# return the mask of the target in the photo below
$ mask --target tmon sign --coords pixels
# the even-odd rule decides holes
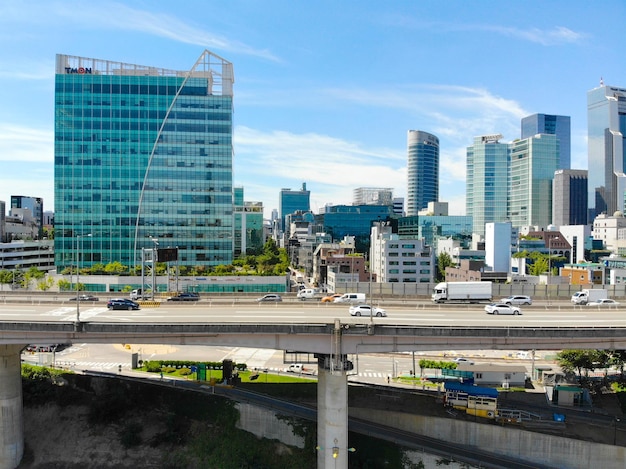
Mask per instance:
[[[74,68],[72,67],[65,67],[65,73],[68,74],[92,74],[92,69],[90,66],[89,68],[83,67]]]

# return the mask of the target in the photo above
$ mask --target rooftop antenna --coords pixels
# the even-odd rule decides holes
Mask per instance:
[[[602,76],[600,79],[600,86],[604,86],[604,82]]]

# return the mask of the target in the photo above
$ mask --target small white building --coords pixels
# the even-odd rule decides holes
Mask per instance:
[[[370,270],[376,277],[376,282],[391,283],[433,283],[435,274],[436,260],[434,250],[424,244],[424,240],[416,239],[400,238],[398,234],[392,232],[391,226],[384,224],[374,224],[371,230],[370,265]]]
[[[461,371],[469,371],[473,373],[474,380],[474,384],[479,385],[487,385],[505,387],[519,387],[525,385],[526,375],[527,371],[525,366],[519,365],[496,365],[489,363],[477,363],[473,365],[462,363],[458,365],[457,369]]]

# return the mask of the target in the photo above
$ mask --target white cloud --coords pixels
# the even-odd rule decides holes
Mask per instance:
[[[171,15],[140,9],[132,8],[120,3],[88,2],[80,2],[80,8],[63,3],[55,5],[54,12],[68,22],[81,25],[88,24],[90,28],[97,27],[141,32],[179,42],[196,45],[206,48],[259,57],[273,61],[280,60],[268,50],[258,49],[248,45],[205,30],[198,25]],[[211,5],[206,5],[208,11]]]
[[[306,182],[312,193],[311,198],[318,208],[330,202],[337,204],[350,204],[352,200],[352,190],[357,187],[392,187],[396,195],[401,196],[406,192],[406,153],[386,148],[365,148],[359,144],[319,134],[298,134],[282,131],[265,132],[241,126],[236,128],[234,133],[235,159],[235,181],[246,180],[245,189],[246,200],[263,200],[267,209],[277,208],[278,195],[281,188],[299,189],[302,182]]]
[[[54,160],[53,131],[44,130],[19,126],[5,123],[0,123],[0,161],[21,162],[45,162],[49,163]]]

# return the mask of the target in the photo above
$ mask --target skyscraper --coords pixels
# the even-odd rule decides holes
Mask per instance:
[[[435,136],[429,133],[417,130],[408,130],[408,166],[407,171],[408,175],[407,194],[407,216],[417,215],[419,211],[427,207],[429,202],[438,201],[439,187],[439,139]]]
[[[539,134],[528,138],[514,141],[510,145],[510,183],[509,206],[509,218],[513,227],[538,226],[545,230],[551,222],[552,192],[552,183],[559,160],[559,142],[556,135]]]
[[[140,258],[140,248],[178,247],[179,264],[188,266],[228,264],[232,262],[233,248],[232,129],[234,73],[232,63],[205,50],[189,71],[179,71],[65,55],[56,56],[55,126],[55,264],[59,270],[78,263],[81,267],[118,261],[125,265],[135,265]]]
[[[604,212],[611,217],[615,211],[624,211],[624,195],[626,188],[626,177],[625,173],[626,159],[626,89],[606,86],[602,82],[600,87],[587,92],[588,110],[588,187],[590,216],[589,222],[599,214]]]
[[[569,116],[565,116],[542,114],[533,114],[522,119],[521,124],[521,138],[524,139],[532,137],[537,134],[543,134],[556,135],[559,142],[559,158],[558,169],[569,169],[571,165],[571,125]]]
[[[285,216],[293,213],[297,211],[307,212],[310,211],[310,191],[306,189],[306,183],[303,183],[301,190],[293,190],[289,188],[284,188],[280,190],[279,207],[279,212],[281,220],[281,229],[284,233],[286,229],[285,224]]]
[[[588,194],[588,186],[587,170],[566,170],[560,169],[555,172],[553,184],[552,223],[558,227],[569,225],[587,225]]]
[[[466,215],[473,217],[473,234],[485,235],[485,223],[492,222],[503,222],[508,220],[509,168],[510,164],[509,145],[498,141],[504,137],[498,134],[475,137],[473,145],[467,148],[467,160],[466,167],[467,171],[466,194]]]

